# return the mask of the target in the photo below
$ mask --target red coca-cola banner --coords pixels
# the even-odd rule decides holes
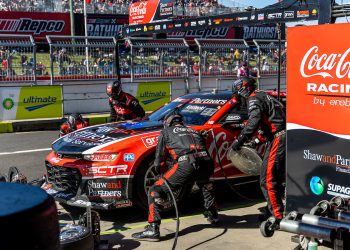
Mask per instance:
[[[41,40],[45,39],[46,35],[71,35],[70,26],[70,18],[69,13],[58,13],[36,12],[0,12],[0,34],[22,34],[31,35],[37,40]]]
[[[173,0],[149,0],[147,1],[137,2],[129,5],[129,24],[143,24],[150,23],[156,21],[166,20],[173,16]]]

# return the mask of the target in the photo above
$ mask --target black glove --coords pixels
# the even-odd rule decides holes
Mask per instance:
[[[242,145],[242,144],[239,140],[235,139],[231,147],[232,149],[232,150],[236,151],[239,150]]]

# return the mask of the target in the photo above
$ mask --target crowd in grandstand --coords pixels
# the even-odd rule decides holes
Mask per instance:
[[[43,12],[70,12],[70,0],[0,0],[0,11],[19,11],[32,12],[36,11]],[[206,15],[224,13],[239,10],[240,7],[230,8],[218,3],[218,0],[176,0],[175,3],[174,14],[178,15],[182,15],[184,14],[188,16]],[[91,0],[90,4],[87,5],[87,11],[90,13],[106,13],[127,14],[129,5],[130,3],[139,1],[141,0]],[[84,0],[73,0],[73,9],[75,13],[83,13],[83,8]]]

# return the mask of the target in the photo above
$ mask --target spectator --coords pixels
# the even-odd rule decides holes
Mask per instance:
[[[237,78],[248,77],[249,75],[249,69],[248,64],[247,62],[243,62],[240,68],[238,69],[237,74]]]

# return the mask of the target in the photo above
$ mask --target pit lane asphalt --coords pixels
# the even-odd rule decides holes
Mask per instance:
[[[217,199],[220,209],[222,223],[216,227],[208,225],[202,215],[201,200],[198,195],[191,195],[180,208],[181,221],[180,228],[180,235],[177,249],[240,249],[244,250],[257,249],[292,249],[297,245],[290,240],[291,234],[277,231],[272,238],[263,238],[260,233],[257,218],[260,208],[265,205],[257,182],[236,186],[238,191],[249,198],[249,201],[235,194],[223,183],[215,183]],[[147,212],[137,208],[126,208],[112,211],[100,211],[102,240],[108,240],[112,249],[171,249],[175,230],[174,211],[164,213],[161,228],[162,238],[160,242],[139,242],[132,239],[131,234],[142,230],[147,223]],[[16,166],[30,180],[41,177],[44,170],[44,161],[52,142],[58,138],[58,131],[44,131],[39,132],[0,134],[0,174],[7,174],[9,166]],[[84,210],[69,208],[72,213],[77,220]],[[60,220],[64,222],[67,217],[60,214]],[[58,203],[59,211],[66,211]],[[35,152],[31,150],[41,150]]]
[[[44,163],[46,155],[50,152],[51,143],[58,138],[59,131],[39,131],[35,132],[24,132],[18,133],[0,134],[0,174],[7,174],[9,167],[14,166],[18,168],[28,179],[28,181],[41,177],[45,168],[45,163]],[[40,150],[38,151],[32,151],[34,150]]]

